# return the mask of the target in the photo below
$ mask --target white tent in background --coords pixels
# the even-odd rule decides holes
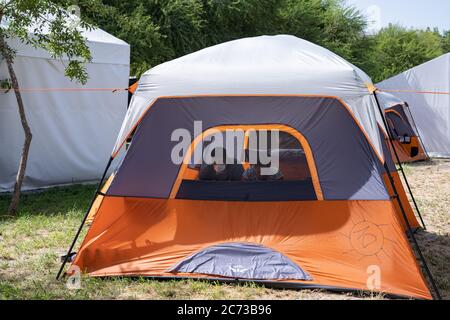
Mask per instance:
[[[33,135],[23,190],[37,189],[50,186],[99,180],[109,156],[127,109],[127,92],[93,91],[50,90],[48,91],[29,91],[22,94],[27,116]],[[21,88],[53,88],[63,89],[86,88],[124,88],[128,87],[130,49],[128,44],[99,29],[84,32],[93,59],[86,67],[89,77],[87,84],[83,86],[66,78],[64,72],[67,61],[63,59],[56,60],[51,58],[47,52],[24,44],[16,39],[9,39],[9,44],[17,51],[14,66]],[[15,96],[13,91],[6,92],[0,91],[0,192],[10,191],[13,189],[24,139]],[[8,79],[9,75],[5,61],[0,58],[0,80]]]
[[[444,93],[442,94],[420,93],[393,93],[400,99],[407,102],[414,118],[420,135],[427,150],[429,155],[433,157],[450,157],[450,94],[445,94],[450,91],[450,52],[442,56],[404,72],[382,82],[377,85],[378,89],[395,90],[428,91]]]

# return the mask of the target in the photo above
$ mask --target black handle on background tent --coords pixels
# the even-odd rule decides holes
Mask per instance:
[[[429,279],[436,296],[437,300],[442,300],[441,296],[431,272],[427,264],[413,231],[408,219],[404,208],[398,195],[397,189],[395,185],[394,180],[387,165],[386,160],[383,165],[387,173],[396,199],[398,203],[402,213],[402,215],[407,227],[409,236],[412,241],[422,263],[426,273]],[[389,132],[387,125],[387,123],[380,105],[376,92],[374,92],[375,99],[381,116],[388,132]],[[393,149],[394,147],[392,140],[390,136],[389,140]],[[394,148],[394,153],[395,153],[399,162],[399,160]]]
[[[100,191],[103,182],[106,176],[108,170],[113,160],[113,157],[110,157],[110,158],[102,176],[102,177],[97,187],[96,191],[86,212],[81,223],[75,236],[66,254],[56,277],[57,280],[59,280],[66,264],[68,261],[71,255],[73,249],[79,236],[86,221],[90,211],[94,203],[96,198]]]

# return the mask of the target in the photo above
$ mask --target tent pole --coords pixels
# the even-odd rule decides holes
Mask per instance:
[[[66,264],[79,236],[82,230],[90,211],[94,203],[96,198],[100,191],[103,182],[106,176],[108,170],[113,160],[113,157],[110,157],[110,158],[102,176],[102,177],[98,185],[95,193],[81,223],[75,236],[65,256],[60,268],[56,277],[57,280],[59,280],[63,270]]]
[[[416,201],[407,178],[397,152],[393,143],[393,139],[391,131],[388,125],[378,99],[376,91],[373,91],[374,95],[380,114],[382,118],[388,134],[389,141],[393,151],[401,172],[409,193],[413,202],[415,208],[419,217],[424,230],[427,230],[424,220],[419,209]]]
[[[397,190],[394,180],[388,167],[386,161],[383,163],[385,170],[388,174],[389,180],[393,189],[394,195],[398,203],[402,213],[403,218],[406,224],[409,237],[412,241],[421,261],[435,293],[438,300],[442,300],[441,296],[431,272],[427,264],[413,231],[408,219],[406,213],[399,196]],[[389,129],[388,127],[380,105],[375,92],[374,94],[378,107],[380,113],[387,130],[389,133]],[[393,148],[392,140],[390,140]]]

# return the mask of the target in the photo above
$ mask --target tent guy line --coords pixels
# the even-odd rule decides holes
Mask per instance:
[[[129,91],[131,88],[22,88],[18,89],[10,88],[0,88],[0,92],[7,92],[11,91],[22,92],[46,92],[55,91],[66,92],[87,91],[110,91],[114,92],[123,91]],[[403,89],[396,90],[392,90],[382,89],[377,88],[377,91],[381,92],[392,93],[408,93],[427,94],[446,95],[450,95],[450,92],[428,91],[401,90]]]
[[[446,95],[450,95],[450,92],[429,91],[424,91],[406,90],[396,90],[378,89],[376,90],[380,92],[395,93],[410,93],[425,94],[429,94]]]
[[[14,92],[48,92],[53,91],[66,92],[87,91],[109,91],[114,92],[123,91],[127,91],[130,89],[128,88],[23,88],[19,89],[9,88],[0,88],[0,92],[2,91],[6,93],[10,91]]]

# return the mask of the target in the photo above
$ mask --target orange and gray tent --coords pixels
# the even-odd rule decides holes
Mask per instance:
[[[384,109],[386,120],[392,137],[395,150],[399,159],[403,163],[421,161],[429,159],[420,137],[413,118],[407,103],[400,100],[391,94],[384,92],[378,93],[378,97]],[[396,160],[396,156],[394,154],[394,159]],[[390,151],[394,153],[394,149]]]
[[[265,36],[232,41],[208,48],[155,67],[141,77],[110,159],[110,164],[133,132],[131,143],[116,172],[99,191],[91,210],[93,221],[72,263],[89,276],[134,276],[154,278],[195,278],[228,281],[248,281],[286,288],[326,288],[338,290],[371,290],[397,296],[431,299],[431,294],[406,234],[419,225],[409,204],[383,136],[384,127],[369,77],[359,69],[328,50],[292,36]],[[234,181],[202,180],[189,159],[210,134],[225,133],[231,130],[238,131],[247,136],[259,131],[279,132],[279,159],[284,180]],[[189,133],[192,139],[180,163],[173,162],[172,153],[179,142],[172,134],[180,128]],[[74,241],[65,260],[72,254]]]

